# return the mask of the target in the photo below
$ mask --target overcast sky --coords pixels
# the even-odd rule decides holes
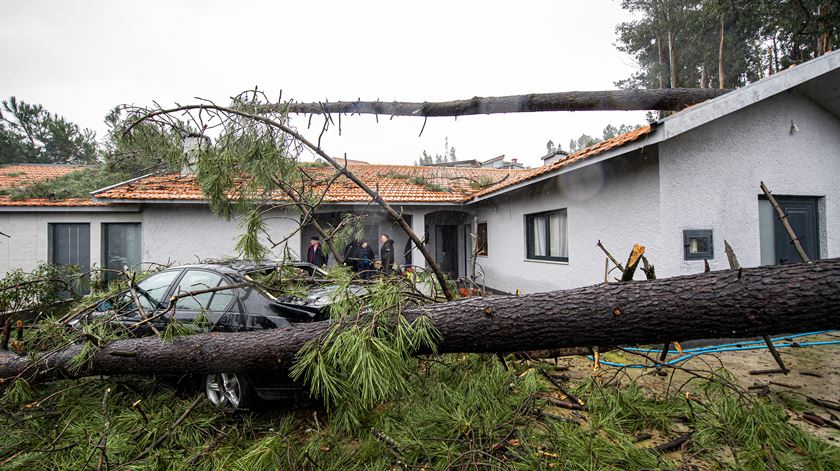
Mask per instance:
[[[284,97],[300,101],[368,99],[430,101],[525,93],[609,89],[635,71],[633,60],[615,49],[615,25],[627,19],[617,0],[490,2],[426,1],[422,2],[140,1],[71,1],[5,0],[0,3],[0,97],[14,96],[45,107],[103,135],[103,115],[116,104],[193,103],[198,95],[226,104],[230,96],[256,85],[276,97],[282,88]],[[568,149],[568,140],[583,133],[598,135],[607,123],[644,123],[644,112],[559,112],[430,119],[421,137],[422,118],[374,119],[373,115],[342,119],[342,137],[334,130],[322,142],[330,154],[372,162],[412,164],[423,150],[442,154],[446,136],[460,159],[486,159],[503,154],[532,166],[539,165],[548,138]],[[292,123],[305,130],[307,121],[299,118]]]

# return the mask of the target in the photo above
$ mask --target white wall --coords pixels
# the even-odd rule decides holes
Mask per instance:
[[[687,229],[713,229],[714,259],[709,261],[713,270],[729,268],[724,252],[724,238],[730,242],[743,266],[760,265],[759,223],[759,183],[763,180],[774,194],[825,197],[820,223],[823,238],[820,242],[822,258],[840,257],[840,121],[812,102],[794,92],[785,92],[664,142],[659,146],[662,246],[651,253],[651,260],[656,264],[658,276],[668,276],[701,272],[703,261],[684,261],[682,230]],[[791,120],[799,130],[791,134]]]
[[[605,257],[596,244],[600,239],[622,263],[635,242],[645,245],[657,245],[659,226],[659,189],[658,162],[655,146],[630,154],[579,169],[517,191],[504,194],[486,201],[467,206],[467,210],[476,210],[480,222],[488,223],[488,257],[478,257],[478,262],[485,270],[487,287],[514,293],[518,289],[525,293],[571,288],[603,282],[604,277]],[[567,208],[569,263],[526,260],[525,214],[532,213]]]
[[[206,204],[156,204],[144,206],[142,210],[142,261],[147,262],[186,264],[208,259],[218,259],[237,256],[236,245],[239,237],[244,232],[237,219],[227,220],[214,216]],[[266,214],[266,223],[271,240],[280,241],[298,227],[298,216],[275,210]],[[288,247],[296,256],[300,245],[300,235],[296,234],[288,240]],[[271,258],[280,258],[283,254],[282,244],[272,251]]]
[[[90,266],[101,266],[101,227],[102,223],[121,222],[141,222],[140,214],[136,212],[74,211],[65,210],[60,213],[55,210],[19,211],[0,210],[0,231],[12,237],[9,238],[0,236],[0,275],[19,268],[27,272],[33,270],[38,263],[48,261],[48,224],[53,223],[90,223]]]

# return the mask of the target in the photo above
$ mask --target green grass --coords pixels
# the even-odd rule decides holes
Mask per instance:
[[[814,437],[790,424],[780,400],[760,398],[747,401],[715,383],[693,383],[691,404],[681,395],[655,399],[644,388],[631,384],[620,388],[603,386],[595,378],[573,383],[574,393],[585,399],[591,411],[578,413],[584,420],[577,424],[537,416],[532,411],[549,407],[535,394],[554,391],[531,366],[507,360],[515,369],[507,371],[494,356],[450,355],[418,361],[409,377],[410,389],[398,398],[379,404],[360,427],[351,432],[333,426],[327,412],[315,403],[296,409],[280,402],[253,412],[233,415],[216,412],[202,399],[179,427],[173,425],[199,394],[180,392],[152,379],[130,377],[57,382],[41,386],[18,383],[7,389],[0,403],[7,412],[0,415],[5,438],[0,442],[0,462],[7,469],[77,469],[97,466],[105,420],[101,405],[106,387],[112,390],[105,406],[110,422],[106,451],[110,468],[133,469],[390,469],[404,463],[407,467],[435,469],[474,467],[480,469],[662,469],[679,467],[683,461],[713,469],[763,469],[771,461],[780,469],[840,470],[840,449]],[[695,431],[684,453],[657,454],[649,448],[680,435],[685,430]],[[160,438],[166,439],[145,458],[132,461]],[[633,438],[644,432],[653,433],[653,439],[637,444]],[[556,408],[555,413],[573,418],[569,411]]]

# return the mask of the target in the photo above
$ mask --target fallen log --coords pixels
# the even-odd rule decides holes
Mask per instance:
[[[600,284],[583,288],[518,296],[476,298],[431,305],[404,313],[411,319],[426,314],[442,335],[438,352],[512,352],[597,345],[658,344],[674,340],[744,337],[840,328],[840,258],[811,263],[729,270],[630,283]],[[236,333],[208,333],[176,338],[168,343],[157,337],[118,340],[106,345],[93,356],[85,369],[73,372],[67,368],[72,357],[82,348],[76,345],[43,358],[0,352],[0,378],[9,378],[24,374],[33,379],[73,376],[128,374],[231,372],[258,369],[276,370],[291,367],[296,352],[308,342],[325,334],[331,325],[327,322],[296,324],[283,329]]]
[[[258,106],[258,113],[323,114],[371,114],[388,116],[442,117],[488,114],[559,111],[661,110],[677,111],[712,98],[728,93],[730,89],[671,88],[667,89],[628,89],[597,91],[576,91],[489,97],[479,97],[441,102],[357,101],[294,102]]]

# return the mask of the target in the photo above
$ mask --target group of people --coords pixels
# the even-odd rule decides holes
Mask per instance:
[[[344,257],[344,264],[349,267],[361,277],[367,280],[377,272],[375,255],[367,240],[352,241],[345,250]],[[394,243],[388,234],[380,234],[380,264],[378,270],[385,274],[391,274],[394,270]],[[318,236],[314,236],[310,239],[310,243],[307,253],[307,262],[320,267],[327,265],[328,261],[328,255],[323,249]]]

